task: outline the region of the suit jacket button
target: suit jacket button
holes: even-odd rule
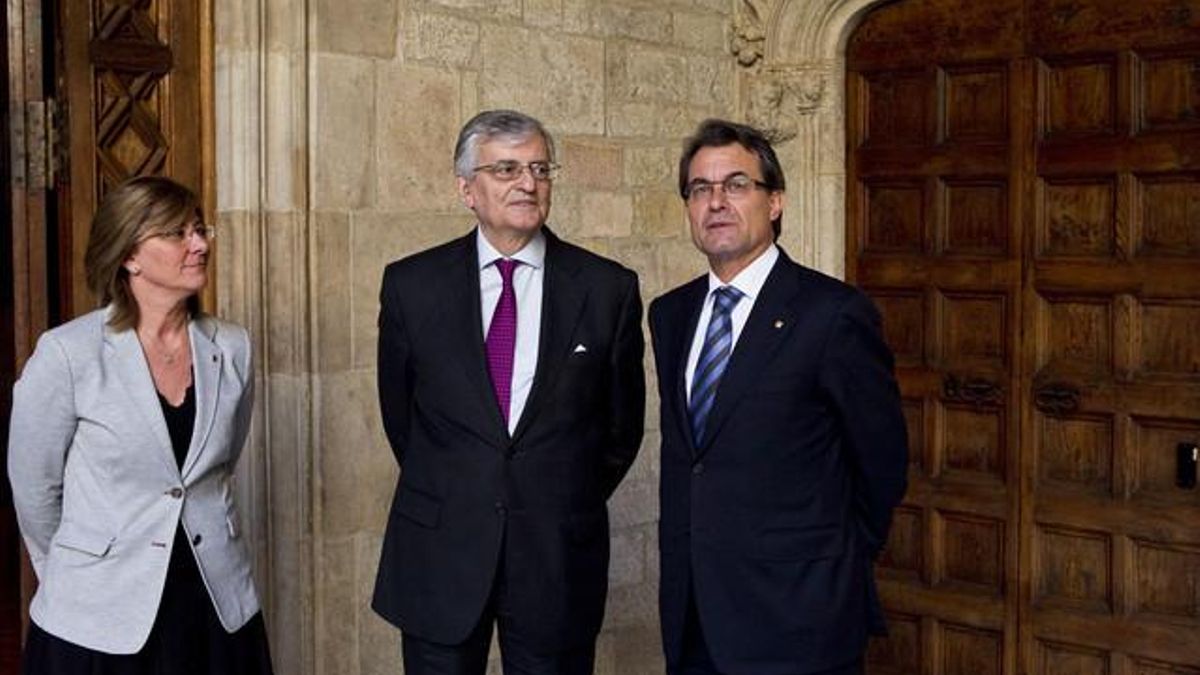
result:
[[[693,475],[700,475],[704,473],[705,468],[703,462],[699,462],[693,465],[692,470]]]
[[[502,516],[506,514],[506,508],[503,502],[498,500],[494,505],[496,512]]]
[[[202,543],[202,535],[198,533],[193,536],[192,541],[192,545],[197,546]]]
[[[183,495],[183,490],[179,487],[174,487],[169,490],[165,493],[171,497],[176,499],[180,499]]]

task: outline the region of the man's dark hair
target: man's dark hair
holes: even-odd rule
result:
[[[680,195],[686,199],[691,161],[702,148],[711,147],[721,147],[736,143],[740,145],[757,156],[767,191],[785,191],[785,179],[783,170],[772,146],[764,134],[754,127],[725,120],[710,118],[701,123],[694,134],[684,141],[684,149],[679,166],[679,185]],[[782,215],[771,222],[776,240],[781,233]]]

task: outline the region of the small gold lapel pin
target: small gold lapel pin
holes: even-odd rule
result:
[[[776,329],[781,329],[784,325],[784,321],[781,319],[776,319],[774,322],[773,327]]]

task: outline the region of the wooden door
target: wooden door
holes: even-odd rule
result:
[[[1064,675],[1200,673],[1200,491],[1176,486],[1178,445],[1200,443],[1200,3],[1195,0],[996,0],[986,3],[910,0],[886,5],[865,18],[848,45],[848,275],[876,298],[896,357],[912,442],[911,486],[878,573],[893,632],[870,649],[871,673],[974,675],[1030,673]]]
[[[66,109],[70,164],[60,198],[64,236],[61,248],[67,313],[73,317],[96,306],[85,284],[82,264],[91,218],[100,199],[111,189],[129,177],[151,174],[168,175],[197,191],[209,217],[215,216],[212,35],[211,0],[61,0],[62,57],[59,69],[59,85]],[[211,308],[215,283],[209,283],[205,305]],[[215,276],[215,250],[209,258],[210,281]]]

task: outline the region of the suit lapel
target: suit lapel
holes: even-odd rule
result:
[[[796,310],[793,298],[799,289],[794,272],[794,264],[780,250],[780,256],[763,286],[739,338],[718,388],[713,408],[708,418],[704,444],[697,449],[698,455],[706,452],[720,432],[721,428],[744,398],[747,388],[758,379],[760,372],[771,362],[780,346],[786,343],[788,335],[796,323]]]
[[[143,418],[159,450],[158,454],[172,474],[177,474],[179,470],[173,451],[171,441],[148,365],[134,330],[130,329],[117,332],[110,328],[106,322],[104,328],[105,334],[106,352],[116,365],[118,376],[127,393],[131,405]]]
[[[570,342],[587,301],[588,289],[577,281],[578,268],[575,260],[564,250],[556,236],[544,227],[543,231],[546,239],[546,249],[538,355],[532,388],[513,436],[514,441],[522,435],[543,406],[544,400],[554,388],[558,376],[563,369],[562,362],[570,356],[572,346]]]
[[[488,371],[481,320],[480,277],[478,254],[476,246],[476,230],[459,240],[460,248],[446,285],[448,296],[440,305],[447,317],[448,329],[444,337],[447,344],[445,352],[461,369],[469,386],[464,401],[475,409],[468,417],[475,420],[480,434],[495,445],[503,447],[508,441],[507,427],[501,416]]]
[[[708,290],[708,278],[705,274],[689,284],[669,322],[669,327],[675,332],[670,335],[666,353],[676,355],[669,362],[670,370],[663,381],[672,383],[669,403],[674,409],[674,417],[680,425],[679,432],[687,439],[694,455],[697,451],[692,434],[687,403],[686,382],[686,370],[692,344]]]
[[[192,351],[192,365],[196,410],[192,436],[181,473],[185,477],[192,471],[204,449],[215,418],[215,413],[218,405],[224,354],[214,341],[216,325],[203,317],[190,321],[189,332]]]

